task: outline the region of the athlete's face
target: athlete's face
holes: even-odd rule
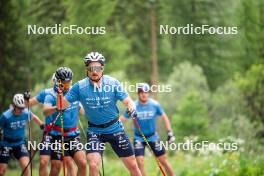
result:
[[[68,82],[63,82],[62,85],[63,92],[65,92],[69,90],[71,86],[72,82],[73,81],[66,81]]]
[[[138,95],[140,102],[144,103],[148,101],[149,93],[147,92],[139,92]]]
[[[21,108],[14,106],[14,114],[16,115],[20,115],[24,109],[25,108]]]
[[[92,81],[98,81],[102,76],[104,67],[98,62],[92,62],[89,64],[90,65],[86,67],[86,71],[89,77]]]

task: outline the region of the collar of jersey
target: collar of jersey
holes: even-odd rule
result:
[[[93,87],[94,85],[91,80],[90,78],[87,78],[90,86]],[[104,80],[104,75],[100,78],[102,79],[101,84],[101,86],[104,86],[104,82],[105,78]]]

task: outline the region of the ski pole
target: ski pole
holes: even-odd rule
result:
[[[30,142],[32,141],[32,137],[31,133],[32,134],[31,130],[30,115],[31,115],[30,112],[29,100],[27,100],[28,102],[27,101],[28,116],[28,137]],[[30,175],[32,176],[33,174],[31,173],[33,173],[32,169],[33,165],[31,161],[30,167]],[[31,160],[32,160],[32,149],[31,147],[29,151],[30,159]],[[30,91],[28,90],[27,89],[26,94],[29,95]]]
[[[140,126],[138,122],[135,117],[129,114],[133,120],[133,121],[138,129],[140,133],[143,138],[144,142],[146,143],[148,147],[155,159],[158,166],[160,170],[163,175],[164,176],[166,176],[166,174],[162,167],[162,166],[158,159],[155,155],[150,145],[147,140],[147,139],[142,131]]]
[[[45,138],[48,134],[53,128],[56,122],[60,116],[60,114],[58,114],[52,123],[52,125],[50,129],[46,131],[45,130],[41,141],[42,144],[44,142]],[[37,149],[33,154],[29,161],[27,165],[24,169],[21,174],[21,176],[23,176],[25,172],[29,166],[32,162],[34,158],[38,151]]]
[[[60,92],[59,95],[59,100],[60,114],[61,130],[61,138],[62,136],[61,141],[62,139],[61,144],[62,156],[63,168],[63,172],[64,176],[66,176],[66,165],[64,157],[65,156],[64,149],[64,125],[63,121],[62,108],[62,92]],[[63,85],[61,84],[63,83],[59,82],[59,86]]]

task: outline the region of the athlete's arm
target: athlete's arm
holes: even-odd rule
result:
[[[32,113],[32,118],[34,121],[36,123],[40,126],[44,124],[43,123],[39,118],[39,117]]]
[[[60,97],[58,93],[57,96],[57,105],[58,109],[62,109],[63,110],[69,107],[70,106],[70,102],[62,95],[61,94],[62,98],[61,96],[62,100],[62,106],[60,106]],[[63,108],[60,108],[61,107]]]
[[[29,91],[25,91],[27,92],[24,92],[24,95],[23,93],[25,101],[27,106],[31,107],[39,103],[40,103],[38,99],[41,95],[44,95],[42,94],[46,92],[45,91],[41,91],[38,95],[32,98],[31,97],[31,93]]]
[[[165,129],[166,127],[167,131],[172,131],[171,124],[169,119],[167,115],[165,114],[167,113],[163,113],[161,116],[161,117],[163,120],[165,124]]]
[[[165,122],[165,126],[167,130],[168,135],[167,140],[170,144],[171,143],[174,142],[176,138],[175,137],[173,133],[173,130],[172,130],[170,121],[168,117],[164,112],[161,116],[164,122]]]
[[[52,106],[49,104],[44,104],[43,109],[43,114],[46,116],[48,116],[56,112],[57,110],[57,106]]]
[[[71,103],[76,101],[80,101],[79,86],[78,82],[77,84],[76,82],[65,96],[61,95],[62,101],[62,108],[60,108],[60,96],[57,92],[57,101],[56,106],[57,104],[58,109],[65,109],[69,107]]]
[[[135,110],[135,106],[133,101],[130,96],[128,96],[121,102],[123,102],[126,107],[127,105],[128,110]]]
[[[47,95],[45,98],[43,108],[43,113],[46,117],[53,114],[54,113],[58,110],[56,106],[53,105],[57,102],[55,102],[55,98],[54,95]]]
[[[30,107],[37,105],[39,103],[37,99],[35,98],[37,97],[32,97],[34,98],[30,98],[28,104],[29,108]]]
[[[85,112],[83,107],[81,105],[80,108],[79,112],[81,115],[85,115]]]
[[[127,118],[122,115],[119,117],[119,120],[123,121],[122,122],[127,120]]]

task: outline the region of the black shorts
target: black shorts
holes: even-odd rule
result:
[[[50,146],[52,137],[50,135],[46,135],[45,137],[44,135],[44,141],[42,142],[43,146],[42,150],[41,148],[40,151],[40,155],[45,155],[50,156],[51,154],[51,147]]]
[[[69,137],[64,137],[64,143],[65,147],[64,152],[64,156],[71,156],[73,158],[76,152],[83,151],[81,147],[79,147],[80,141],[80,136],[78,135],[79,136]],[[55,148],[55,142],[61,144],[61,136],[52,136],[51,143],[51,160],[62,160],[62,153],[61,146],[56,146]]]
[[[156,157],[158,157],[165,154],[165,148],[161,145],[160,141],[151,141],[153,142],[148,142],[150,146]],[[134,139],[134,144],[135,156],[144,156],[145,152],[145,146],[148,145],[144,142],[139,141],[135,140]]]
[[[128,157],[134,155],[134,152],[131,144],[125,132],[123,131],[121,131],[116,133],[110,134],[99,134],[91,132],[88,132],[87,135],[87,139],[86,152],[89,153],[94,153],[96,152],[102,154],[105,149],[105,144],[106,142],[110,143],[110,144],[114,151],[118,156],[119,157]]]
[[[16,146],[12,147],[8,147],[0,146],[0,163],[5,163],[7,164],[12,154],[13,154],[14,157],[18,160],[22,157],[26,156],[29,157],[29,154],[25,144],[23,144]]]

